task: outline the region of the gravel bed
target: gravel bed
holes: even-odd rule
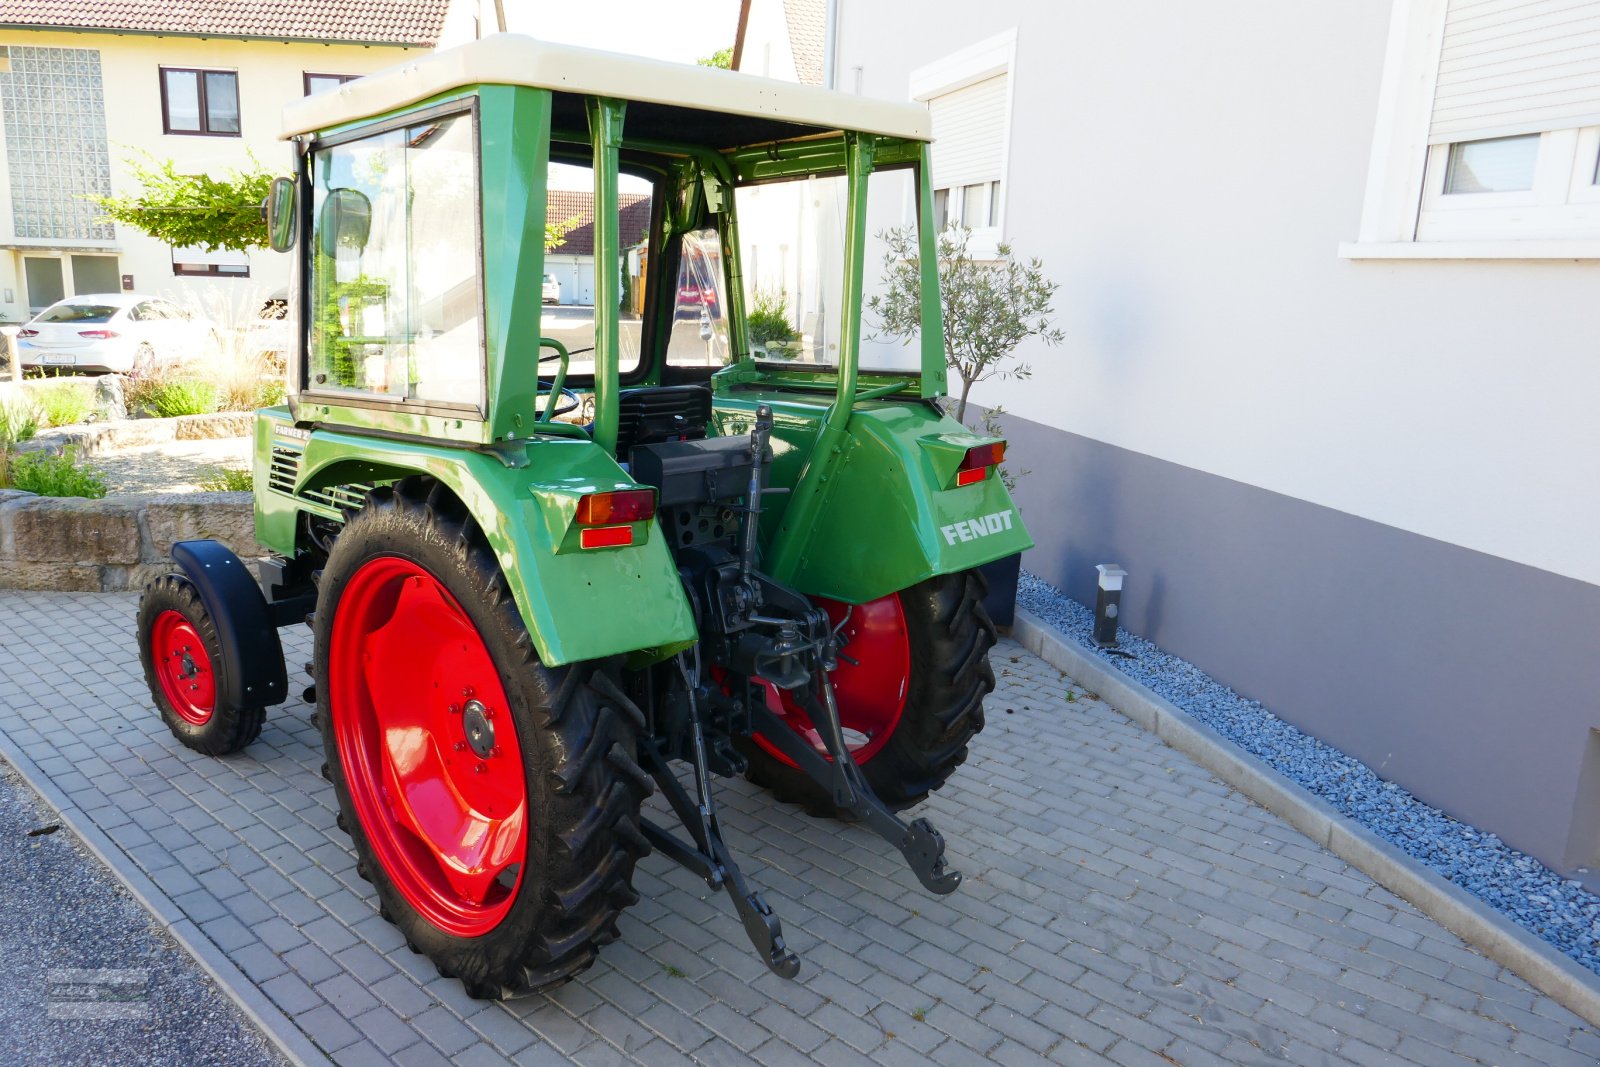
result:
[[[122,449],[84,459],[82,464],[102,471],[110,493],[170,493],[199,491],[200,483],[214,476],[217,468],[250,469],[253,443],[250,437],[212,439],[173,441],[159,444]]]
[[[285,1061],[187,952],[171,938],[37,798],[4,761],[0,759],[0,1063],[10,1067],[97,1067],[112,1064],[137,1064],[155,1067],[226,1064],[230,1067],[284,1067]]]
[[[1301,785],[1588,968],[1600,975],[1600,897],[1549,869],[1538,860],[1506,845],[1495,835],[1469,826],[1416,799],[1400,786],[1382,779],[1363,763],[1285,723],[1260,703],[1241,697],[1193,665],[1122,629],[1118,643],[1132,658],[1108,654],[1094,647],[1091,639],[1093,612],[1026,571],[1019,582],[1018,602],[1067,637],[1195,717],[1282,774]]]

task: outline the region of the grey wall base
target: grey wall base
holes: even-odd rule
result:
[[[1117,562],[1130,569],[1122,599],[1122,626],[1181,656],[1305,731],[1349,753],[1426,802],[1484,829],[1595,889],[1599,883],[1600,839],[1600,742],[1590,738],[1600,721],[1600,587],[1471,550],[1024,420],[1004,418],[1015,464],[1037,468],[1021,482],[1018,499],[1037,546],[1023,558],[1026,568],[1084,604],[1093,604],[1096,563]]]
[[[1485,954],[1594,1025],[1600,1026],[1600,978],[1458,887],[1390,845],[1313,794],[1258,761],[1162,697],[1083,650],[1024,609],[1019,609],[1013,633],[1017,640],[1116,709],[1292,825],[1313,840],[1409,902]]]

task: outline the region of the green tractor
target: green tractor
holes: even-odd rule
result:
[[[617,934],[636,862],[654,848],[728,893],[757,952],[778,975],[798,973],[775,914],[743,878],[720,829],[711,778],[742,774],[813,813],[859,822],[892,844],[928,890],[948,894],[960,883],[930,822],[898,816],[947,781],[983,723],[994,637],[978,568],[1031,545],[997,471],[1005,442],[971,432],[940,411],[946,388],[926,110],[697,67],[660,63],[498,35],[360,79],[286,109],[296,176],[279,180],[263,209],[275,249],[296,255],[291,313],[299,330],[287,404],[257,414],[254,479],[257,539],[274,554],[252,571],[216,541],[175,545],[176,571],[148,585],[137,616],[141,651],[155,704],[180,742],[214,756],[246,747],[289,690],[278,628],[304,622],[315,632],[311,690],[343,826],[387,919],[474,997],[505,997],[547,988],[580,973]],[[861,318],[880,265],[918,273],[920,328],[888,337]],[[883,261],[879,233],[906,224],[920,232],[920,262]],[[679,826],[662,826],[640,806],[658,788]],[[759,337],[746,306],[760,296]]]

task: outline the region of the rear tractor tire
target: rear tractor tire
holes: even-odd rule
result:
[[[315,622],[315,686],[328,770],[362,876],[373,882],[382,912],[444,975],[458,977],[473,997],[496,999],[530,993],[562,983],[591,965],[600,947],[618,937],[616,918],[639,897],[630,882],[635,862],[649,851],[639,827],[639,807],[653,785],[635,762],[637,723],[590,684],[607,665],[592,662],[550,669],[541,664],[491,548],[459,501],[432,480],[410,478],[373,492],[333,544],[321,580]]]
[[[983,701],[996,685],[988,656],[997,634],[982,603],[987,587],[980,572],[969,571],[933,578],[850,610],[844,657],[832,678],[849,749],[878,797],[897,811],[914,805],[939,788],[967,758],[969,741],[984,727]],[[771,790],[778,799],[802,805],[815,816],[843,817],[830,795],[757,734],[738,745],[750,761],[749,779]],[[821,743],[802,712],[774,690],[768,693],[768,705],[822,751]],[[845,617],[846,605],[816,597],[837,625]]]
[[[154,702],[170,731],[183,745],[207,755],[220,756],[240,751],[260,735],[265,716],[265,707],[235,707],[228,702],[221,670],[225,661],[216,628],[195,587],[186,577],[176,573],[159,576],[148,584],[140,600],[136,628],[141,661]]]

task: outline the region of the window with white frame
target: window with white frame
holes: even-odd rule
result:
[[[250,272],[248,255],[242,252],[224,249],[208,250],[202,246],[173,246],[172,251],[173,274],[177,276],[249,277]]]
[[[935,140],[931,151],[935,222],[939,227],[964,226],[974,231],[969,246],[976,255],[991,254],[1003,238],[1003,193],[1008,156],[1015,30],[1009,30],[911,72],[910,96],[928,103]]]
[[[1359,242],[1341,247],[1347,257],[1506,258],[1600,258],[1600,0],[1396,0]]]

